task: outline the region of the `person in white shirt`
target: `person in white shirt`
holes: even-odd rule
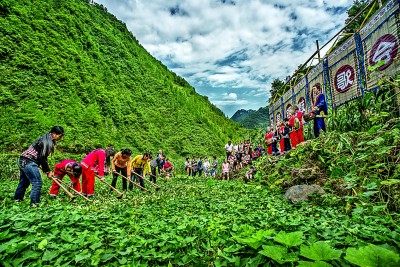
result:
[[[231,154],[233,150],[233,145],[231,141],[227,141],[229,142],[225,145],[226,155],[227,160]]]
[[[204,160],[203,167],[204,173],[204,177],[207,177],[209,175],[210,167],[210,161],[209,163],[207,156]]]

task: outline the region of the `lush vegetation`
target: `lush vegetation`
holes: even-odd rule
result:
[[[242,121],[251,114],[255,112],[255,110],[249,109],[250,110],[241,109],[239,110],[238,110],[232,115],[231,120],[235,121],[236,122],[240,122]]]
[[[28,208],[28,202],[14,203],[10,198],[14,191],[15,183],[8,181],[0,184],[0,217],[1,231],[0,260],[4,266],[36,266],[40,265],[65,266],[95,266],[100,265],[117,266],[263,266],[285,264],[300,266],[398,266],[399,260],[398,250],[400,230],[388,214],[362,214],[355,210],[347,211],[338,205],[334,195],[308,203],[290,204],[278,190],[272,191],[266,187],[253,183],[245,185],[241,179],[233,181],[219,181],[181,177],[169,182],[160,182],[162,189],[151,195],[136,190],[127,192],[120,201],[101,184],[97,184],[97,197],[91,204],[80,198],[71,203],[64,194],[54,201],[44,194],[42,206],[34,210]],[[46,179],[46,188],[50,181]]]
[[[269,118],[268,107],[262,107],[257,110],[258,111],[251,110],[245,111],[247,110],[240,110],[235,113],[231,118],[233,120],[240,123],[242,125],[247,128],[251,129],[258,128],[262,128],[266,129],[270,120]]]
[[[305,143],[284,156],[260,158],[256,164],[257,170],[256,180],[244,185],[242,178],[246,169],[234,174],[236,180],[190,179],[180,175],[168,182],[158,179],[162,190],[156,191],[148,185],[153,194],[144,193],[138,190],[128,191],[120,201],[102,183],[96,182],[96,195],[92,203],[79,198],[72,202],[62,191],[57,199],[50,199],[47,192],[51,180],[44,178],[41,206],[29,209],[29,200],[15,203],[12,199],[17,184],[18,171],[15,161],[22,149],[56,123],[65,126],[67,134],[50,160],[51,166],[63,158],[81,159],[88,150],[111,143],[119,147],[130,147],[137,151],[161,149],[172,155],[220,155],[227,140],[251,139],[256,144],[265,134],[263,129],[243,132],[242,128],[228,119],[204,97],[198,95],[193,88],[146,52],[121,22],[98,5],[89,5],[83,0],[59,1],[55,0],[41,1],[3,0],[0,4],[0,128],[0,265],[9,266],[274,266],[399,266],[400,242],[399,212],[400,208],[400,125],[396,95],[400,79],[385,82],[377,92],[370,92],[330,113],[327,120],[328,131],[319,138]],[[289,186],[305,183],[322,185],[327,193],[324,197],[313,195],[308,202],[291,204],[282,195]],[[306,125],[306,138],[311,138],[312,122]],[[279,94],[281,81],[276,79],[274,87]],[[183,165],[177,161],[177,172],[182,172]]]
[[[96,147],[104,147],[109,144],[114,144],[117,148],[132,147],[135,154],[148,150],[164,149],[169,155],[210,154],[222,153],[224,144],[230,139],[237,139],[243,134],[241,127],[230,120],[204,96],[200,96],[185,80],[170,71],[144,49],[127,29],[125,25],[99,5],[91,5],[85,0],[62,1],[56,0],[43,1],[3,0],[0,4],[0,90],[0,151],[7,153],[11,151],[19,151],[30,144],[36,138],[55,125],[63,125],[68,133],[58,147],[65,152],[76,153],[86,153]]]

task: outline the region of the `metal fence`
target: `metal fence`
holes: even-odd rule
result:
[[[399,45],[400,5],[399,0],[391,0],[374,14],[363,27],[344,43],[322,59],[308,74],[303,77],[280,98],[271,105],[269,109],[269,115],[271,124],[276,124],[276,122],[287,116],[288,109],[296,103],[302,111],[307,113],[310,112],[314,101],[314,97],[311,89],[314,84],[319,83],[322,85],[323,92],[326,96],[329,107],[334,109],[347,102],[363,96],[366,91],[377,89],[379,86],[379,81],[384,77],[393,77],[399,73],[400,63],[398,59]],[[372,72],[368,69],[375,66],[376,70]]]

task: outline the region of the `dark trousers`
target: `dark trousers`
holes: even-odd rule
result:
[[[135,168],[134,171],[137,174],[132,174],[131,179],[132,181],[136,180],[140,185],[141,187],[145,188],[145,186],[144,181],[142,177],[143,173],[143,169],[141,168]],[[134,184],[130,183],[129,188],[130,189],[132,190],[133,189],[133,185]],[[141,190],[143,190],[142,188]]]
[[[32,188],[30,193],[30,197],[31,201],[30,204],[31,206],[35,204],[40,202],[40,196],[42,184],[43,183],[41,175],[39,171],[38,164],[35,162],[30,160],[23,157],[20,157],[18,161],[18,165],[20,169],[20,178],[18,186],[15,192],[14,199],[17,200],[22,201],[24,197],[27,188],[32,184]]]
[[[117,180],[119,175],[117,173],[121,173],[123,176],[127,177],[127,168],[120,168],[116,166],[115,167],[116,173],[113,173],[113,179],[111,185],[114,187],[116,187]],[[122,177],[121,176],[122,182],[122,188],[123,190],[127,190],[127,180]]]
[[[151,174],[153,175],[150,175],[150,181],[153,181],[151,182],[156,183],[156,178],[157,172],[156,167],[152,168],[154,167],[151,167]]]
[[[320,130],[326,131],[326,127],[324,118],[315,118],[314,121],[314,136],[317,137],[320,135]]]
[[[283,138],[284,140],[284,151],[286,152],[291,150],[291,148],[290,139],[288,138]]]

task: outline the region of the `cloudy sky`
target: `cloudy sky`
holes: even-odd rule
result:
[[[94,0],[103,5],[120,20],[126,23],[128,28],[144,47],[148,51],[171,70],[188,81],[198,93],[206,96],[230,118],[239,109],[256,109],[266,106],[272,81],[276,78],[282,79],[291,74],[312,55],[316,48],[315,40],[319,40],[320,47],[334,36],[337,31],[342,28],[347,17],[346,11],[352,6],[353,0],[234,0]]]

